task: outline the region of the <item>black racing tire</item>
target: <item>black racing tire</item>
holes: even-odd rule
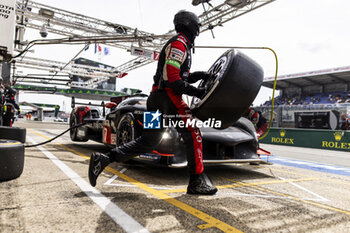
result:
[[[25,143],[26,139],[26,130],[25,128],[13,127],[4,126],[0,126],[0,139],[5,139],[18,141],[24,143]]]
[[[78,137],[78,128],[73,128],[75,129],[70,129],[70,137],[72,141],[81,142],[85,142],[89,140],[87,139],[82,139]],[[71,114],[70,121],[70,128],[74,127],[74,126],[79,124],[78,119],[75,114]]]
[[[77,136],[77,128],[73,128],[75,129],[70,129],[70,137],[72,141],[78,141]],[[77,123],[77,119],[75,115],[73,114],[71,114],[70,119],[70,128],[74,127]]]
[[[132,113],[126,113],[122,115],[117,125],[116,140],[116,146],[119,146],[131,141],[135,139],[136,135],[135,124],[134,126],[135,119]]]
[[[0,181],[6,181],[11,180],[17,178],[22,174],[24,166],[24,144],[18,141],[0,139]]]
[[[233,50],[228,50],[212,65],[209,71],[213,76],[209,79],[200,83],[198,86],[206,88],[206,93],[202,99],[194,98],[192,99],[191,108],[194,116],[203,121],[207,120],[209,118],[214,118],[221,121],[221,128],[223,129],[228,127],[238,120],[249,107],[257,96],[263,81],[263,69],[252,59],[240,52],[236,52]]]

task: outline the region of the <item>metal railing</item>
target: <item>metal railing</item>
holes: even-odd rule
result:
[[[341,122],[340,117],[343,114],[350,114],[350,103],[338,103],[334,104],[318,104],[296,105],[282,105],[274,106],[273,113],[272,127],[276,127],[295,128],[295,121],[294,117],[296,112],[316,112],[331,111],[333,110],[339,112],[339,122]],[[254,108],[262,112],[262,114],[269,122],[272,106],[259,106]]]

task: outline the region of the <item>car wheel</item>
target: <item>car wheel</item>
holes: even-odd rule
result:
[[[116,145],[119,146],[131,141],[135,138],[135,134],[134,119],[133,115],[131,113],[127,113],[123,115],[122,115],[117,126]]]
[[[18,177],[22,174],[24,165],[24,144],[18,141],[0,139],[0,181],[5,181],[17,178]]]
[[[75,129],[70,129],[70,137],[72,141],[77,141],[77,128],[73,128]],[[70,118],[70,128],[74,127],[75,126],[77,121],[76,116],[72,114]]]
[[[247,56],[240,52],[236,52],[233,50],[228,50],[212,65],[208,72],[212,74],[211,78],[200,83],[198,87],[203,87],[206,89],[206,93],[202,99],[192,98],[191,109],[194,115],[201,120],[204,121],[211,117],[221,121],[221,128],[223,129],[228,127],[238,120],[249,107],[251,105],[259,91],[263,80],[263,70],[256,62]]]
[[[83,142],[89,141],[86,139],[82,139],[78,137],[78,128],[73,128],[75,129],[70,129],[70,137],[72,141]],[[73,113],[70,118],[70,128],[71,128],[79,124],[78,119]]]
[[[14,127],[0,126],[0,139],[5,139],[19,141],[23,143],[25,143],[26,139],[26,129],[24,128]]]

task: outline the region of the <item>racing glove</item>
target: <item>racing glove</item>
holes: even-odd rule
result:
[[[197,72],[190,73],[190,74],[187,80],[190,83],[194,83],[200,80],[204,80],[205,81],[209,79],[212,75],[211,73],[204,71],[195,71]]]
[[[188,85],[187,89],[184,93],[188,95],[198,97],[196,98],[202,99],[202,98],[206,92],[206,89],[204,88],[200,88],[202,87],[198,88],[194,87],[195,86]]]
[[[202,99],[204,96],[206,92],[206,89],[201,87],[202,88],[196,88],[195,95],[194,96],[200,99]]]

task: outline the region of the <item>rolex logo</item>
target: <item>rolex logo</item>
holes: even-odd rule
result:
[[[335,138],[336,141],[340,141],[343,135],[343,132],[334,132],[334,134],[333,134]]]
[[[285,136],[286,132],[283,128],[281,131],[280,129],[280,136],[283,137]]]

